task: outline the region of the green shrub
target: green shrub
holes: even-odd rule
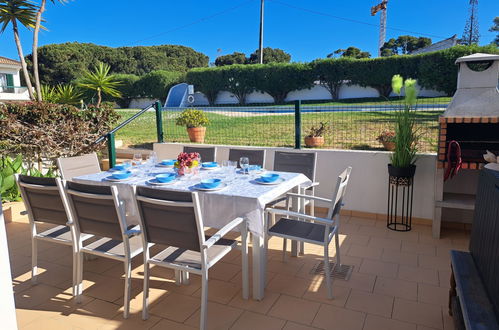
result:
[[[169,89],[174,85],[181,81],[182,74],[179,72],[174,72],[159,70],[157,70],[140,77],[134,84],[134,97],[145,97],[159,99],[166,99]]]
[[[235,95],[240,105],[246,105],[246,96],[255,90],[256,82],[256,77],[255,75],[262,66],[248,65],[238,65],[233,65],[220,67],[222,74],[223,82],[225,89]]]
[[[214,68],[196,68],[189,71],[186,75],[186,81],[190,84],[195,86],[195,90],[202,92],[207,98],[210,105],[215,105],[216,99],[220,91],[224,90],[225,86],[223,75],[223,71],[218,67]]]
[[[350,73],[352,58],[340,58],[338,59],[333,59],[317,60],[311,63],[311,66],[315,76],[318,78],[322,86],[324,86],[329,92],[333,100],[339,100],[339,92],[342,85],[344,81],[350,79]]]
[[[30,169],[35,162],[39,164],[43,161],[51,161],[55,162],[56,158],[63,156],[72,156],[98,150],[103,146],[94,144],[96,139],[110,130],[119,117],[114,109],[105,106],[98,108],[89,105],[88,109],[82,110],[70,105],[64,105],[41,102],[7,102],[0,105],[0,152],[2,156],[22,153]]]
[[[115,99],[119,106],[125,108],[129,106],[131,99],[137,96],[135,87],[135,83],[139,80],[139,76],[132,74],[116,74],[115,77],[121,84],[116,88],[121,92],[122,96],[123,97]]]
[[[189,108],[184,110],[179,116],[176,120],[176,125],[180,126],[184,126],[190,128],[203,127],[209,124],[209,121],[205,113],[201,110]]]
[[[285,63],[271,63],[267,65],[253,65],[251,74],[255,76],[254,83],[254,88],[263,92],[265,92],[272,96],[275,104],[283,104],[289,92],[312,87],[315,79],[314,73],[309,64],[295,63],[291,64]]]

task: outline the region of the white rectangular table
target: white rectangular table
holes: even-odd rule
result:
[[[264,185],[256,183],[254,179],[258,177],[258,174],[247,175],[237,174],[235,179],[227,184],[224,189],[209,192],[199,191],[199,195],[205,226],[216,228],[221,228],[236,217],[244,217],[248,222],[249,229],[252,234],[253,272],[253,298],[259,300],[264,298],[266,256],[263,237],[264,210],[266,205],[287,192],[297,188],[301,185],[310,183],[309,179],[301,173],[275,172],[279,173],[284,182],[274,185]],[[164,189],[180,191],[196,191],[196,186],[202,179],[211,178],[217,178],[226,179],[225,174],[222,170],[205,170],[201,169],[199,174],[191,177],[178,179],[172,184],[161,186],[150,185],[146,182],[159,173],[173,172],[173,169],[154,167],[148,172],[146,167],[140,166],[133,169],[134,174],[130,179],[120,182],[112,182],[105,179],[111,175],[111,172],[103,172],[72,178],[75,182],[105,185],[116,185],[122,200],[124,200],[127,213],[127,225],[138,224],[138,211],[132,202],[133,186],[144,185],[158,189]]]

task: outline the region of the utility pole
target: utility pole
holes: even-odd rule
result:
[[[260,15],[260,25],[259,44],[259,63],[262,64],[263,64],[263,41],[264,21],[264,0],[261,0]]]

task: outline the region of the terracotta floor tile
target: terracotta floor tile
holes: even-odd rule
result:
[[[416,301],[418,296],[418,283],[414,282],[396,279],[382,277],[378,276],[376,282],[374,289],[374,293],[379,294],[407,299]]]
[[[419,255],[418,258],[419,267],[426,268],[436,269],[438,270],[442,269],[443,270],[449,270],[450,268],[450,257],[443,257],[433,256],[423,255]]]
[[[386,318],[374,315],[367,315],[367,316],[363,330],[416,330],[416,324],[412,324],[404,322]]]
[[[318,328],[307,326],[289,321],[287,321],[285,326],[284,326],[283,330],[315,330]]]
[[[372,247],[362,246],[354,244],[352,244],[346,253],[346,254],[350,256],[357,257],[373,259],[380,259],[383,251],[383,248],[379,247]]]
[[[99,330],[111,330],[115,329],[124,330],[149,329],[159,323],[163,319],[149,314],[149,318],[147,320],[143,320],[141,310],[131,314],[128,319],[124,320],[122,314],[118,314],[114,319],[109,321],[99,328]]]
[[[360,273],[363,273],[386,277],[395,278],[397,277],[398,268],[398,264],[379,261],[367,259],[364,259],[361,266],[359,270]]]
[[[179,294],[175,293],[172,293],[159,300],[152,306],[150,306],[149,312],[150,314],[165,318],[178,322],[182,323],[184,322],[199,309],[201,303],[199,298],[192,297]]]
[[[426,244],[422,244],[411,242],[403,241],[402,244],[401,248],[401,252],[412,253],[428,255],[435,256],[436,254],[436,247],[433,245]]]
[[[441,308],[433,305],[411,301],[399,298],[395,298],[395,302],[393,310],[393,319],[395,319],[407,322],[412,323],[423,325],[437,329],[443,329],[443,324],[442,317]]]
[[[198,329],[198,325],[194,326],[190,326],[165,319],[162,319],[152,327],[151,330],[189,330]]]
[[[393,305],[394,298],[393,297],[377,294],[368,293],[363,291],[352,290],[346,304],[346,308],[349,309],[368,313],[383,316],[389,318],[391,317]]]
[[[329,305],[321,305],[319,310],[314,320],[312,325],[319,328],[323,329],[334,330],[359,330],[363,328],[364,323],[366,315],[365,313],[354,311],[347,309]]]
[[[245,311],[234,324],[230,329],[237,330],[251,330],[255,329],[276,330],[281,330],[283,327],[286,321],[279,319],[247,311]]]
[[[320,305],[319,303],[297,298],[284,295],[281,295],[268,314],[268,315],[287,320],[293,321],[298,323],[310,325],[316,314],[318,310]]]
[[[374,275],[358,273],[359,272],[353,272],[350,277],[349,281],[339,280],[335,280],[335,285],[342,286],[356,289],[357,290],[361,290],[369,292],[373,291],[376,279],[376,276]]]
[[[400,250],[402,242],[401,239],[391,238],[390,238],[371,237],[371,238],[368,244],[369,247],[380,247],[386,249],[396,250]]]
[[[268,284],[266,288],[269,291],[286,294],[292,296],[301,297],[307,290],[311,284],[312,280],[304,279],[293,276],[288,276],[280,274],[276,274]]]
[[[96,299],[77,309],[69,315],[61,315],[56,317],[57,320],[68,324],[68,327],[80,327],[84,329],[95,329],[103,326],[118,315],[122,315],[119,310],[119,306],[111,303]]]
[[[438,275],[437,271],[433,269],[428,269],[419,267],[415,267],[400,265],[399,268],[398,276],[400,279],[422,283],[437,285],[439,284]]]
[[[206,329],[220,330],[229,329],[235,322],[239,318],[243,311],[229,306],[219,304],[211,301],[208,305],[207,325]],[[199,314],[200,310],[198,309],[185,323],[186,325],[198,327],[199,325]]]
[[[42,317],[44,318],[37,319],[36,322],[33,322],[21,328],[24,330],[83,330],[85,329],[82,325],[81,327],[77,325],[71,324],[71,325],[64,321],[60,319],[56,319],[47,317]]]
[[[53,297],[57,296],[62,290],[54,287],[43,284],[37,284],[19,293],[14,294],[16,308],[20,308],[27,309],[33,308],[39,305]]]
[[[279,294],[274,292],[266,291],[264,299],[260,301],[255,300],[250,297],[250,298],[246,300],[242,298],[242,293],[240,290],[233,298],[228,305],[233,307],[242,309],[263,314],[267,314],[267,313],[280,296]]]
[[[344,307],[348,298],[350,294],[351,289],[337,285],[337,281],[333,279],[333,286],[332,290],[333,294],[333,299],[329,299],[324,278],[322,280],[311,283],[302,298],[305,299],[315,301],[326,304],[331,304],[340,307]]]
[[[368,235],[372,237],[382,237],[382,238],[386,237],[389,230],[386,228],[381,228],[373,226],[368,226],[364,225],[364,226],[361,225],[358,232],[360,234]]]
[[[240,286],[236,285],[232,283],[213,279],[208,281],[208,298],[209,300],[223,304],[227,304],[240,290]],[[201,287],[192,296],[201,298]]]
[[[26,309],[20,308],[16,306],[16,314],[17,324],[19,329],[24,329],[27,325],[32,323],[37,324],[39,320],[46,319],[51,319],[57,316],[60,313],[57,311],[53,311],[42,309],[44,308],[38,309],[33,308],[31,309]]]
[[[395,250],[389,249],[384,248],[381,260],[387,262],[397,263],[401,265],[404,265],[417,267],[418,265],[418,255],[414,253],[407,253]]]
[[[413,242],[417,243],[419,240],[419,232],[412,230],[414,231],[404,232],[400,232],[389,230],[387,233],[386,237],[388,238],[392,238],[401,239],[402,241],[409,242]],[[385,224],[386,226],[386,221]]]
[[[446,270],[440,269],[438,270],[439,286],[447,288],[450,288],[450,283],[451,271],[450,269]]]
[[[439,305],[443,307],[448,306],[449,293],[449,289],[438,286],[429,285],[420,283],[418,285],[418,301],[424,303]]]
[[[233,264],[222,262],[218,262],[215,266],[209,269],[209,277],[213,279],[217,279],[223,281],[228,281],[241,271],[241,267],[242,266]]]
[[[151,308],[160,302],[160,300],[166,297],[166,296],[171,293],[163,289],[149,287],[149,308]],[[138,310],[142,310],[143,304],[143,293],[142,291],[135,296],[134,295],[130,301],[130,305],[131,309]],[[118,305],[122,305],[124,304],[122,296],[113,302]]]
[[[340,244],[340,248],[344,245],[349,246],[353,244],[365,246],[367,245],[370,239],[370,235],[363,235],[355,233],[351,233],[353,234],[347,234],[344,240],[343,241],[343,245],[341,245]]]

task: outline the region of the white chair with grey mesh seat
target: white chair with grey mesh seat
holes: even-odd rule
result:
[[[265,159],[266,153],[265,149],[241,149],[229,148],[229,161],[237,161],[239,168],[239,161],[241,157],[248,157],[250,165],[258,165],[264,168],[265,164]]]
[[[265,225],[266,231],[265,243],[267,249],[268,239],[272,236],[323,246],[324,250],[324,272],[329,298],[333,299],[332,292],[331,273],[329,259],[329,245],[334,236],[335,240],[336,254],[336,263],[335,267],[340,267],[341,263],[340,256],[339,236],[340,212],[347,185],[350,177],[351,167],[347,167],[338,177],[332,199],[328,199],[314,196],[291,193],[288,194],[288,198],[313,199],[317,201],[325,202],[329,204],[328,214],[326,218],[317,217],[287,210],[271,208],[266,209]],[[275,215],[284,216],[275,222]],[[269,223],[276,223],[269,228]]]
[[[173,269],[184,274],[192,273],[202,276],[201,308],[200,315],[200,329],[205,329],[207,322],[208,288],[208,270],[231,251],[237,247],[237,241],[223,238],[229,231],[239,230],[241,234],[242,260],[242,274],[243,298],[247,299],[249,294],[248,279],[247,232],[247,222],[241,218],[237,218],[231,221],[211,236],[205,236],[202,210],[199,201],[198,193],[172,191],[155,189],[138,186],[136,190],[136,203],[140,213],[141,225],[143,229],[144,267],[143,316],[144,320],[148,318],[148,302],[150,266],[154,265]],[[150,256],[149,247],[152,243],[167,247],[154,256]]]
[[[37,246],[39,241],[49,242],[71,246],[73,255],[73,295],[76,296],[77,270],[78,263],[76,247],[74,243],[73,223],[67,215],[64,205],[64,190],[62,181],[58,178],[35,177],[23,175],[16,175],[16,181],[18,186],[27,211],[31,231],[32,251],[32,282],[36,284],[37,280],[38,250]],[[37,225],[41,223],[51,224],[55,226],[42,232],[38,232]],[[81,242],[93,237],[89,233],[80,236]]]
[[[99,161],[96,153],[93,153],[84,155],[71,157],[62,157],[57,159],[57,163],[62,179],[67,180],[72,180],[73,177],[89,174],[97,173],[101,171]]]
[[[195,152],[200,154],[201,160],[203,162],[212,162],[216,160],[216,148],[214,147],[200,147],[184,146],[183,148],[183,152],[190,153],[191,153]]]
[[[140,225],[127,227],[125,216],[125,210],[123,202],[119,199],[117,186],[100,186],[68,182],[65,191],[68,198],[68,211],[75,225],[78,264],[77,281],[77,302],[81,302],[83,269],[83,253],[94,255],[124,262],[125,279],[124,294],[124,318],[128,318],[131,292],[131,260],[143,252]],[[83,234],[93,234],[99,239],[84,246],[81,238]]]

